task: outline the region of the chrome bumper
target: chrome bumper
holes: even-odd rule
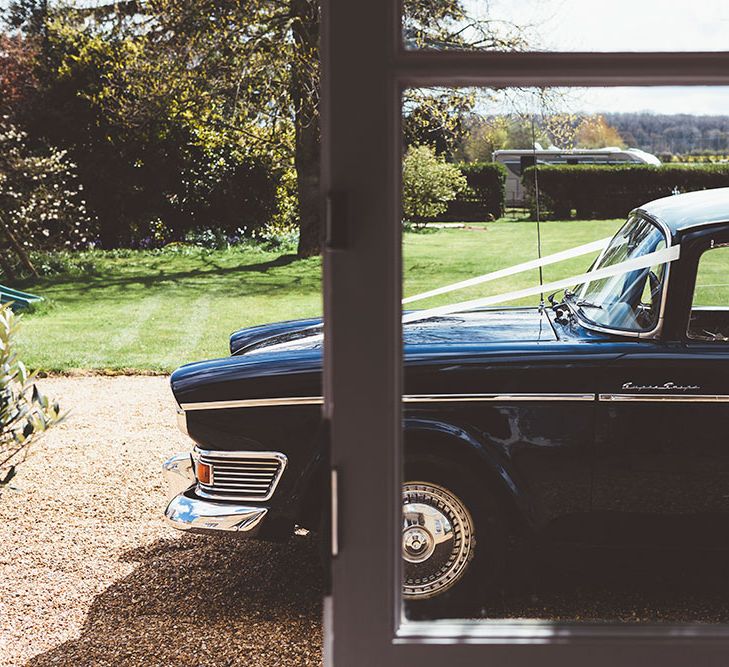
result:
[[[190,454],[177,454],[163,464],[163,472],[168,484],[168,505],[165,511],[165,517],[168,523],[179,530],[198,532],[225,531],[232,532],[244,532],[249,536],[255,536],[267,512],[267,508],[246,506],[235,503],[218,501],[199,498],[194,494],[195,478]]]

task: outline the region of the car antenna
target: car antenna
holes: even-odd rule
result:
[[[538,259],[542,260],[541,234],[540,223],[540,198],[538,174],[536,140],[535,121],[535,115],[532,111],[531,118],[533,166],[535,197],[535,208],[537,236],[537,249]],[[543,274],[543,268],[541,264],[539,266],[539,281],[540,287],[544,285]],[[544,310],[545,306],[544,293],[540,293],[540,313]]]

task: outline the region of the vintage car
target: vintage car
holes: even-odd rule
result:
[[[636,209],[591,265],[595,276],[550,297],[548,306],[478,309],[413,319],[403,326],[405,366],[403,527],[404,597],[409,600],[456,600],[486,595],[498,581],[508,545],[522,538],[596,545],[729,547],[729,301],[729,188],[672,196]],[[322,427],[321,320],[313,319],[246,328],[230,336],[231,357],[186,365],[173,373],[170,384],[178,405],[179,426],[195,443],[194,452],[177,455],[163,466],[171,491],[165,517],[179,530],[236,532],[237,536],[284,540],[298,527],[316,532],[327,525],[328,493],[327,441]]]

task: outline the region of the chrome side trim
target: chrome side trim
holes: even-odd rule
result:
[[[403,395],[403,403],[452,402],[489,402],[500,401],[507,402],[530,401],[591,401],[596,399],[595,394],[566,393],[511,393],[507,394],[437,394]],[[323,405],[323,397],[291,397],[289,398],[247,399],[224,401],[187,403],[182,404],[183,410],[212,410],[251,407],[292,406],[299,405]]]
[[[403,403],[458,402],[514,402],[537,401],[595,401],[595,394],[559,393],[512,393],[508,394],[439,394],[403,395]]]
[[[709,395],[687,394],[598,394],[598,400],[605,402],[683,402],[690,403],[695,402],[712,403],[729,403],[729,395]]]
[[[277,398],[245,399],[220,401],[185,403],[181,404],[181,408],[186,411],[254,407],[290,406],[297,405],[319,405],[323,404],[323,396],[314,396],[312,397],[289,397]]]

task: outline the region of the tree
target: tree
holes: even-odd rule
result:
[[[616,128],[610,126],[602,115],[597,115],[584,118],[577,127],[576,132],[576,142],[578,147],[584,148],[625,147],[625,142]]]
[[[91,241],[90,234],[91,221],[87,213],[75,172],[75,166],[68,161],[64,152],[52,149],[33,150],[27,146],[27,137],[4,118],[0,118],[0,268],[8,277],[13,278],[12,255],[30,273],[36,273],[29,255],[29,250],[64,247],[79,247]]]
[[[502,116],[491,118],[482,118],[475,115],[466,122],[466,129],[458,149],[457,158],[467,162],[492,162],[494,151],[504,148],[508,139],[508,120]]]
[[[410,146],[403,161],[403,212],[405,219],[420,227],[425,226],[429,220],[446,211],[449,202],[466,189],[468,182],[456,165],[447,163],[443,157],[436,154],[433,148],[423,144],[423,146]]]
[[[319,64],[318,60],[319,10],[316,0],[247,0],[239,2],[216,0],[119,0],[89,6],[82,2],[74,9],[54,7],[57,33],[75,31],[91,44],[98,38],[109,48],[97,80],[101,85],[80,98],[104,110],[102,122],[128,128],[131,135],[146,131],[159,135],[167,130],[156,121],[162,109],[174,126],[188,128],[192,136],[217,142],[221,138],[284,169],[295,167],[298,193],[299,255],[305,256],[319,253],[321,238],[318,185],[320,140],[319,117]],[[503,49],[521,48],[525,40],[519,29],[504,22],[471,19],[465,0],[406,0],[404,26],[406,42],[418,46]],[[13,24],[27,30],[48,30],[49,20],[38,21],[48,0],[16,0],[10,5]],[[78,61],[71,58],[66,61],[71,71]],[[429,102],[432,95],[420,95]]]
[[[403,129],[405,147],[416,145],[431,145],[439,155],[452,156],[458,145],[462,142],[467,131],[465,122],[476,101],[475,93],[458,89],[439,89],[410,89],[404,92],[403,104],[404,108]]]
[[[12,113],[19,116],[28,111],[38,84],[36,77],[35,66],[38,56],[37,48],[33,42],[20,35],[9,36],[0,34],[0,115],[8,115]]]

